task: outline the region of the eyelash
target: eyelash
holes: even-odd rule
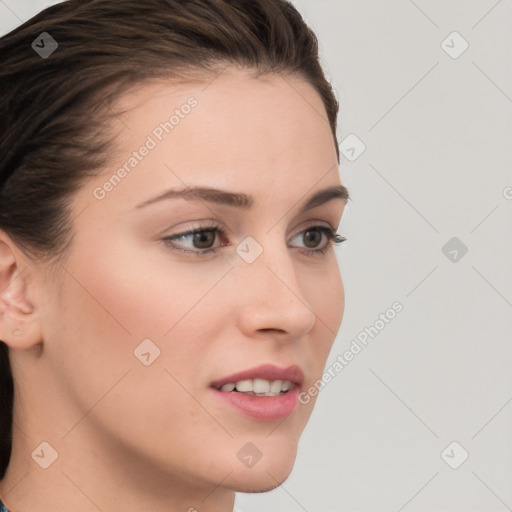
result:
[[[166,246],[172,250],[174,250],[200,257],[209,253],[215,253],[219,250],[211,248],[202,250],[192,250],[180,248],[173,244],[171,242],[177,239],[206,232],[213,232],[225,239],[226,231],[217,225],[204,225],[194,229],[168,237],[162,239]],[[329,227],[323,226],[311,226],[299,233],[299,235],[310,231],[320,231],[327,237],[328,242],[323,249],[308,249],[301,251],[310,256],[322,256],[334,245],[338,245],[347,239],[337,233]]]

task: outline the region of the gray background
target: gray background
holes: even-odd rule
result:
[[[317,33],[326,69],[337,91],[341,106],[339,137],[342,149],[341,178],[353,196],[338,231],[349,239],[337,249],[346,293],[346,315],[326,366],[349,348],[352,341],[398,300],[404,309],[389,322],[319,394],[317,405],[302,437],[294,470],[283,486],[267,494],[237,496],[237,507],[242,512],[423,511],[500,512],[512,509],[512,345],[512,64],[512,0],[297,0],[293,1]],[[21,0],[0,0],[0,33],[7,32],[52,2]],[[360,155],[354,135],[367,147]],[[454,245],[442,248],[455,236]],[[465,451],[470,456],[461,464]]]

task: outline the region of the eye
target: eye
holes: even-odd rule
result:
[[[338,234],[332,228],[324,226],[312,226],[307,228],[297,235],[295,238],[301,237],[305,240],[306,246],[306,251],[302,251],[309,255],[314,256],[325,254],[333,245],[341,244],[346,238]],[[318,243],[322,245],[322,239],[326,239],[324,245],[320,248],[309,249],[310,246],[316,247]]]
[[[222,228],[215,224],[211,225],[204,225],[194,229],[168,237],[162,239],[166,246],[170,249],[197,256],[201,256],[208,253],[213,253],[217,251],[217,249],[211,247],[211,243],[216,240],[216,235],[220,235],[225,238],[226,233]],[[189,239],[197,250],[192,250],[181,247],[175,243],[176,240]]]
[[[219,226],[215,224],[199,226],[195,229],[167,237],[161,239],[167,248],[196,256],[200,256],[211,253],[215,253],[219,250],[213,246],[217,235],[219,235],[226,240],[226,232]],[[325,226],[312,226],[307,228],[293,238],[301,238],[305,240],[306,248],[303,252],[311,256],[316,256],[325,254],[332,246],[341,243],[347,239],[339,235],[332,228]],[[175,243],[179,240],[188,240],[192,242],[193,247],[188,249]],[[222,242],[221,246],[230,245]],[[320,245],[320,248],[314,248]],[[322,246],[322,239],[324,242]]]

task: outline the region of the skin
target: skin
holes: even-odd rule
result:
[[[0,496],[13,510],[134,511],[232,511],[234,491],[259,492],[272,489],[284,482],[293,468],[298,441],[313,409],[316,397],[281,421],[255,421],[213,397],[208,387],[213,380],[266,363],[301,366],[305,376],[303,391],[320,378],[344,312],[344,293],[334,248],[317,257],[300,252],[310,247],[301,232],[312,225],[338,227],[346,202],[337,198],[298,216],[298,205],[317,190],[341,184],[333,138],[321,99],[313,87],[300,78],[275,75],[254,78],[245,71],[230,67],[211,83],[175,84],[156,82],[134,89],[121,98],[118,106],[129,110],[119,117],[119,136],[113,161],[102,175],[88,181],[72,198],[74,240],[60,263],[44,265],[31,260],[0,230],[0,338],[9,345],[16,389],[13,452],[6,478],[0,482]],[[146,140],[149,133],[193,95],[199,103],[103,200],[92,195]],[[170,188],[182,188],[186,185],[210,186],[253,195],[255,202],[252,211],[201,201],[166,200],[138,209],[136,205]],[[226,240],[219,236],[211,243],[218,252],[199,257],[171,250],[161,239],[213,221],[227,230]],[[249,234],[264,250],[253,263],[246,263],[234,249]],[[43,470],[30,455],[44,440],[59,453],[55,463]],[[147,367],[132,352],[147,337],[160,349],[160,356]],[[248,469],[236,454],[249,441],[263,454],[257,464]],[[202,247],[190,237],[174,242],[180,247],[200,251]]]

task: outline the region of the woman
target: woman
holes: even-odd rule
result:
[[[344,293],[333,245],[345,240],[336,233],[349,194],[339,179],[336,128],[338,105],[319,63],[317,40],[293,6],[283,0],[70,0],[47,9],[0,39],[0,261],[1,417],[0,498],[11,512],[37,511],[232,511],[235,492],[263,492],[279,486],[291,473],[300,436],[310,416],[316,399],[297,401],[320,377],[343,316]]]

